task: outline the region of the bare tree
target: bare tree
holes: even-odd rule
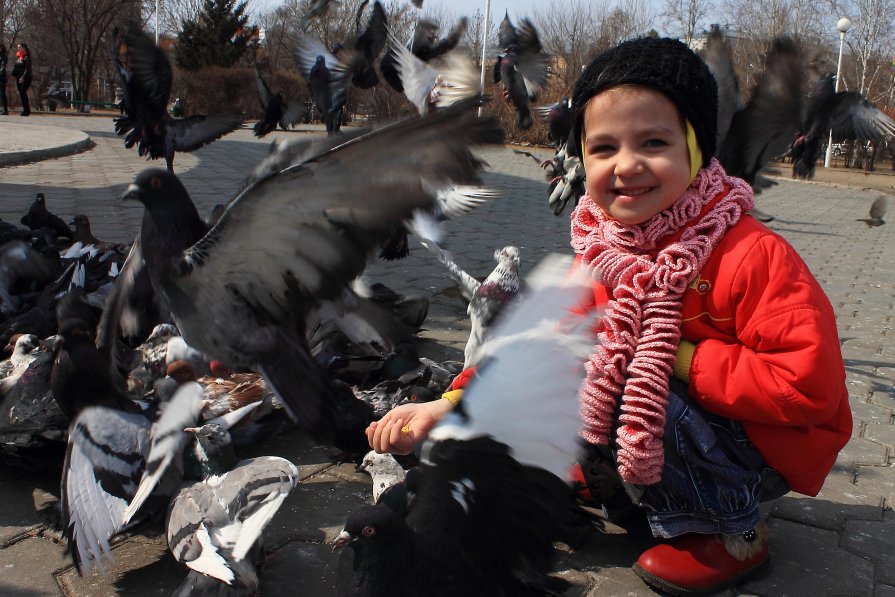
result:
[[[0,42],[6,43],[7,47],[14,47],[14,43],[25,26],[25,16],[34,3],[34,0],[0,0]]]
[[[872,101],[886,101],[891,95],[894,81],[890,76],[889,62],[895,53],[895,0],[833,0],[834,15],[847,16],[852,20],[852,27],[846,34],[846,44],[853,59],[857,83],[857,90]]]
[[[665,5],[661,16],[668,31],[674,34],[678,34],[687,45],[691,45],[697,34],[703,30],[705,20],[713,9],[712,0],[665,0]]]
[[[137,0],[44,0],[29,11],[27,19],[32,33],[42,41],[40,45],[43,55],[38,55],[35,62],[51,60],[56,51],[66,65],[72,76],[74,98],[81,101],[90,101],[98,64],[107,54],[109,43],[108,36],[114,24],[128,21],[139,22],[141,3]]]

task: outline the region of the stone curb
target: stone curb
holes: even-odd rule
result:
[[[53,147],[29,150],[10,152],[0,152],[0,167],[5,167],[25,164],[42,160],[66,156],[87,151],[96,145],[85,132],[83,138],[73,142]]]

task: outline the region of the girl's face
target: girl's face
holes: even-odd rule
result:
[[[675,106],[666,96],[649,88],[637,86],[623,86],[607,90],[593,97],[586,107],[584,117],[584,162],[587,190],[593,200],[608,216],[625,224],[639,224],[670,207],[690,184],[689,154],[682,119]]]

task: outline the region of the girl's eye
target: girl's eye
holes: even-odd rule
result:
[[[372,537],[376,535],[376,529],[374,526],[368,525],[369,526],[365,526],[362,530],[362,535],[366,537]]]
[[[663,147],[668,144],[662,139],[654,138],[656,139],[650,139],[646,141],[645,145],[648,147]]]
[[[602,144],[591,147],[591,154],[604,154],[613,151],[613,146],[606,144]]]

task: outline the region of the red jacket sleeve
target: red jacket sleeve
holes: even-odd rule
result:
[[[698,342],[690,372],[690,393],[709,411],[731,419],[781,425],[815,425],[831,419],[836,413],[843,395],[847,395],[845,375],[833,310],[821,288],[797,253],[783,240],[770,234],[761,238],[746,255],[736,272],[731,290],[737,341],[709,339]]]

